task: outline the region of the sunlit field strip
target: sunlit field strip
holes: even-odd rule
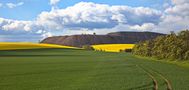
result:
[[[131,49],[134,47],[134,44],[104,44],[102,45],[93,45],[92,47],[96,50],[104,51],[111,52],[120,52],[120,50]]]
[[[16,43],[15,41],[15,43],[9,42],[0,42],[0,50],[8,50],[23,49],[30,49],[45,48],[69,48],[76,49],[76,47],[64,46],[60,45],[46,44],[31,43],[23,42]]]

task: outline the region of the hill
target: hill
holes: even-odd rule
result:
[[[107,44],[133,44],[140,41],[148,40],[156,38],[157,36],[166,35],[164,34],[152,32],[115,32],[113,33],[109,33],[105,35],[77,35],[63,36],[59,36],[49,37],[41,41],[41,43],[45,43],[54,44],[70,46],[78,47],[82,47],[84,45],[90,45]]]

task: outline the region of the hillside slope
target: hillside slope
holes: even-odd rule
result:
[[[82,47],[84,45],[90,45],[107,44],[133,44],[137,42],[151,39],[158,37],[156,36],[165,35],[163,34],[151,32],[114,32],[116,33],[111,33],[104,35],[79,35],[63,36],[59,36],[49,37],[43,40],[41,43],[45,43],[54,44],[70,46],[78,47]]]

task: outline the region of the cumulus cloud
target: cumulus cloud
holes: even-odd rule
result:
[[[85,28],[89,29],[104,28],[111,28],[121,23],[132,25],[136,25],[137,24],[141,25],[144,23],[153,23],[157,24],[159,21],[161,16],[161,12],[157,10],[148,8],[140,7],[135,8],[127,6],[111,6],[103,4],[97,4],[89,2],[81,2],[71,7],[69,7],[65,9],[61,9],[53,10],[50,12],[43,12],[38,16],[37,20],[40,24],[45,25],[47,25],[51,27],[56,27],[56,29],[69,28]]]
[[[162,15],[161,20],[161,21],[156,28],[154,28],[155,31],[162,32],[166,32],[166,33],[170,31],[174,31],[177,32],[181,30],[188,29],[189,29],[189,23],[188,25],[189,21],[189,1],[187,0],[173,0],[171,1],[175,4],[174,5],[169,7],[164,11],[164,15]]]
[[[49,12],[43,12],[39,15],[35,21],[24,21],[12,20],[0,18],[0,23],[1,27],[0,28],[3,30],[23,30],[28,31],[34,29],[33,27],[40,27],[38,28],[34,28],[36,29],[43,28],[41,29],[54,30],[59,30],[67,28],[70,29],[95,29],[112,28],[118,25],[118,24],[137,25],[141,26],[145,23],[152,23],[156,25],[160,20],[160,18],[162,14],[160,11],[153,9],[141,7],[135,7],[137,8],[126,6],[111,6],[103,4],[97,4],[89,2],[81,2],[73,6],[69,7],[65,9],[61,9],[53,10]]]
[[[64,9],[54,9],[48,12],[43,12],[38,15],[34,21],[25,21],[15,20],[0,18],[0,31],[21,31],[31,33],[35,35],[40,35],[41,38],[43,38],[54,35],[61,34],[62,32],[65,34],[80,34],[83,32],[87,32],[83,30],[85,30],[89,33],[91,33],[95,32],[99,34],[104,34],[109,32],[122,31],[133,31],[131,30],[138,31],[153,31],[167,33],[171,31],[176,31],[184,29],[188,29],[189,17],[189,10],[188,6],[189,6],[188,0],[173,0],[171,1],[175,4],[169,6],[169,4],[166,4],[165,7],[166,9],[162,11],[146,7],[133,7],[120,5],[116,5],[112,6],[105,4],[98,4],[90,2],[81,2],[74,5],[66,8]],[[51,0],[51,4],[53,8],[59,1],[60,0]]]
[[[166,10],[165,12],[169,14],[177,15],[184,16],[189,16],[189,3],[185,3],[181,5],[177,5],[173,7],[171,7],[167,9]]]
[[[50,5],[55,5],[61,0],[50,0]]]
[[[8,30],[6,31],[11,30],[20,30],[29,31],[33,30],[40,29],[43,27],[39,25],[35,22],[37,21],[26,21],[14,20],[8,19],[0,18],[0,29],[3,30]]]
[[[153,30],[155,26],[153,23],[145,23],[142,25],[137,25],[131,26],[129,27],[132,31],[133,30],[146,31]]]
[[[1,27],[0,28],[3,30],[24,30],[28,31],[30,29],[26,27],[28,26],[26,25],[29,25],[33,22],[29,21],[21,21],[6,19],[0,18],[0,25]]]
[[[3,19],[1,18],[0,29],[5,30],[22,30],[29,31],[33,30],[37,32],[40,30],[47,31],[68,29],[75,30],[86,29],[90,30],[101,29],[111,29],[119,25],[125,25],[125,29],[134,30],[143,30],[141,31],[149,30],[153,30],[156,28],[161,27],[165,27],[165,25],[170,26],[169,24],[171,23],[176,27],[178,24],[180,28],[186,25],[181,23],[180,24],[181,20],[188,20],[187,16],[185,15],[189,16],[187,12],[188,11],[187,4],[182,6],[176,5],[173,6],[168,8],[163,12],[158,10],[153,9],[144,7],[140,7],[118,6],[112,6],[104,4],[97,4],[90,2],[81,2],[79,3],[64,9],[59,9],[53,10],[49,12],[43,12],[39,14],[35,21],[22,21]]]
[[[180,31],[185,29],[189,29],[189,24],[188,26],[189,21],[189,17],[184,17],[172,15],[165,15],[167,16],[163,16],[163,21],[159,23],[159,25],[155,28],[153,29],[158,32],[163,32],[167,33],[171,31],[179,32]]]
[[[18,36],[16,35],[21,36],[19,35],[24,36],[26,37],[31,36],[31,37],[35,36],[39,37],[36,39],[45,38],[45,36],[50,36],[50,33],[45,30],[44,27],[37,24],[36,21],[23,21],[15,20],[0,18],[0,34],[1,38],[3,34],[4,35],[7,35],[5,36],[3,36],[5,39],[5,37],[10,38],[10,36]],[[7,37],[8,34],[9,37]]]
[[[176,5],[180,4],[189,3],[189,0],[172,0],[173,4],[177,4]]]
[[[180,15],[184,16],[188,16],[189,14],[189,6],[188,8],[189,4],[189,0],[172,0],[172,1],[174,5],[173,6],[166,9],[165,12],[169,14]]]
[[[21,2],[17,3],[7,3],[6,6],[10,8],[14,8],[20,6],[24,4],[24,2]]]

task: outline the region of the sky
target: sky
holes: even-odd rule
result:
[[[105,34],[110,32],[127,31],[137,31],[141,32],[146,31],[164,33],[170,33],[170,31],[178,32],[182,30],[189,29],[189,0],[0,0],[0,42],[38,42],[43,39],[47,37],[54,36],[66,35],[81,34],[92,34],[90,33]]]

